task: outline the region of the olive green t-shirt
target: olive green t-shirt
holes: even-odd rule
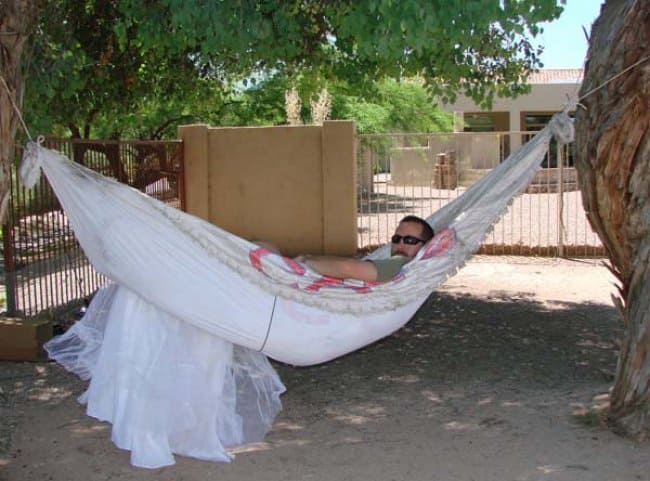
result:
[[[408,257],[401,255],[395,255],[385,259],[379,259],[371,260],[375,265],[377,269],[377,281],[382,282],[388,281],[398,273],[404,265],[410,261]]]

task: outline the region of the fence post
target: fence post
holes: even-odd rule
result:
[[[4,269],[5,285],[6,307],[6,315],[12,317],[16,315],[16,292],[15,265],[13,243],[13,227],[7,223],[3,223],[2,227],[3,245],[3,255]]]
[[[557,143],[558,151],[558,196],[559,194],[558,203],[558,254],[560,257],[564,257],[564,234],[563,211],[564,204],[563,199],[564,188],[563,175],[564,153],[565,145]]]

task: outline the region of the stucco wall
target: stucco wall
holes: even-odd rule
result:
[[[207,220],[237,235],[250,240],[265,240],[277,244],[284,254],[316,253],[336,255],[350,255],[356,253],[356,172],[354,124],[348,121],[329,121],[320,126],[295,126],[228,128],[211,128],[205,125],[179,126],[178,136],[184,141],[186,202],[188,212]]]
[[[491,110],[495,123],[495,130],[516,132],[526,130],[523,120],[524,114],[532,112],[538,113],[542,112],[553,113],[563,110],[568,99],[575,99],[575,95],[579,90],[581,84],[574,82],[552,82],[554,83],[531,84],[531,93],[515,98],[495,98]],[[463,95],[459,95],[455,103],[441,105],[443,110],[454,112],[455,119],[459,122],[461,117],[467,113],[486,112],[471,99]],[[510,139],[510,151],[515,151],[522,145],[522,138],[515,136]]]
[[[497,130],[506,131],[517,131],[522,130],[521,117],[521,112],[558,112],[563,110],[568,98],[573,98],[579,89],[579,84],[573,83],[555,83],[551,84],[537,84],[531,85],[531,93],[513,99],[507,98],[495,98],[492,107],[491,112],[498,112],[498,123]],[[471,99],[460,94],[455,103],[440,105],[444,110],[452,112],[462,112],[466,113],[485,112]],[[507,121],[504,113],[510,113]]]
[[[462,178],[468,169],[490,169],[496,167],[500,161],[500,139],[497,133],[475,133],[469,134],[457,133],[452,135],[437,134],[429,136],[428,146],[392,148],[390,152],[390,183],[394,185],[435,185],[436,173],[435,167],[438,162],[437,156],[448,152],[453,160],[454,172]]]

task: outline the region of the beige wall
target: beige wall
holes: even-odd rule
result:
[[[560,82],[545,84],[532,84],[530,93],[513,99],[509,98],[495,98],[492,107],[491,111],[495,113],[495,129],[503,131],[523,131],[525,127],[522,123],[522,118],[526,112],[558,112],[563,110],[568,98],[573,98],[579,90],[581,84]],[[485,112],[473,100],[460,94],[455,103],[441,105],[442,109],[454,113],[455,117],[459,117],[465,113]],[[513,152],[521,145],[521,137],[512,137],[510,147]]]
[[[211,128],[205,125],[179,126],[178,135],[184,142],[186,203],[187,211],[249,240],[262,239],[276,243],[287,256],[305,253],[320,253],[336,255],[353,255],[357,248],[356,216],[356,168],[354,123],[347,121],[329,121],[320,126],[293,126],[230,128]]]
[[[537,84],[531,85],[531,93],[513,99],[507,98],[495,98],[491,111],[500,112],[499,119],[500,130],[518,131],[522,130],[520,117],[522,112],[558,112],[563,110],[568,98],[572,98],[579,89],[579,85],[572,83],[556,83],[552,84]],[[441,105],[444,111],[457,112],[473,113],[484,111],[470,98],[460,95],[455,103]],[[501,112],[510,112],[507,124]]]
[[[390,149],[390,182],[394,185],[423,185],[430,186],[433,179],[434,167],[436,159],[428,145],[427,147],[403,147]]]
[[[460,177],[464,178],[468,169],[491,169],[497,166],[501,160],[500,145],[500,137],[498,133],[457,133],[452,135],[438,134],[430,135],[427,147],[411,147],[393,148],[390,152],[390,183],[394,185],[417,186],[430,186],[435,184],[437,156],[443,153],[450,153],[453,157],[454,169]],[[370,164],[366,167],[370,169]]]

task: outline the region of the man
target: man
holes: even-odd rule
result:
[[[365,260],[351,258],[324,256],[301,256],[295,259],[304,263],[321,274],[337,278],[384,282],[389,280],[399,272],[404,265],[414,258],[422,246],[426,244],[434,235],[434,231],[428,223],[420,217],[410,215],[403,218],[398,225],[391,239],[391,257],[387,259]]]

